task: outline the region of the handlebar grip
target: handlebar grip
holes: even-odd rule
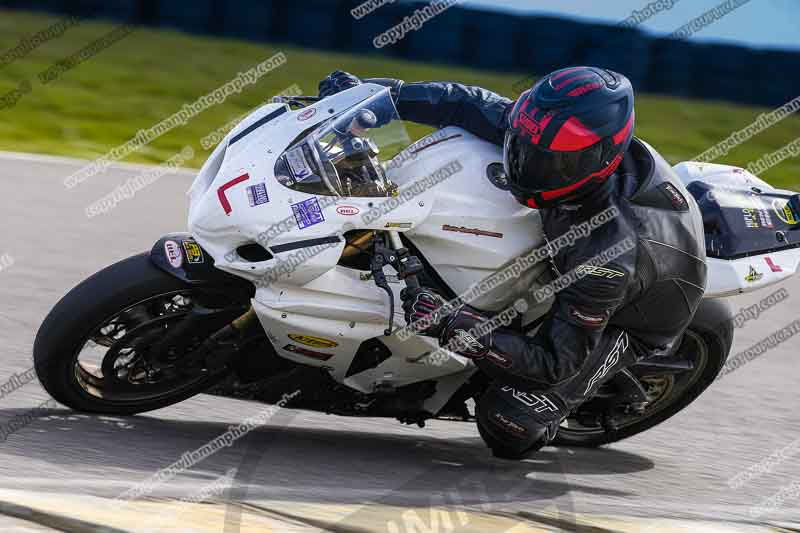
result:
[[[420,288],[420,284],[417,278],[417,277],[416,273],[415,275],[410,275],[405,278],[406,287],[410,289]]]

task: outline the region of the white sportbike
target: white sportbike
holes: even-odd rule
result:
[[[325,99],[281,97],[257,110],[228,134],[203,166],[190,189],[189,232],[165,235],[150,251],[118,262],[79,284],[56,305],[39,329],[34,351],[37,374],[47,391],[62,404],[85,412],[131,414],[163,407],[203,393],[277,403],[345,416],[389,417],[422,426],[426,419],[474,420],[473,400],[484,391],[488,380],[469,359],[439,347],[436,339],[412,334],[403,320],[398,293],[405,285],[423,284],[501,318],[503,325],[533,334],[552,301],[533,297],[554,278],[540,254],[545,244],[539,212],[520,206],[507,190],[500,148],[456,127],[445,128],[411,144],[387,88],[366,83]],[[721,371],[732,344],[734,316],[722,298],[767,287],[797,273],[800,262],[800,195],[775,189],[746,171],[729,166],[686,162],[673,168],[704,213],[709,267],[707,294],[678,354],[640,361],[607,380],[597,393],[563,420],[556,443],[593,446],[618,440],[645,430],[675,414],[702,393]],[[534,396],[518,390],[517,398],[537,409]]]

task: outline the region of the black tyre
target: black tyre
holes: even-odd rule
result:
[[[58,402],[75,410],[94,413],[127,415],[158,409],[184,400],[205,390],[224,376],[203,374],[191,375],[180,370],[177,364],[170,368],[168,363],[156,369],[146,361],[146,339],[159,339],[191,309],[193,295],[197,289],[155,267],[145,253],[125,259],[98,272],[75,287],[58,302],[45,319],[36,336],[33,351],[35,370],[45,390]],[[96,355],[101,361],[82,361],[80,355]]]
[[[552,445],[594,447],[622,440],[647,430],[672,417],[698,398],[715,379],[723,367],[733,344],[733,315],[728,303],[718,299],[703,300],[678,352],[694,363],[694,369],[680,376],[650,376],[651,383],[661,381],[661,387],[669,386],[669,391],[660,399],[647,408],[641,415],[633,416],[619,424],[616,430],[605,427],[571,427],[569,417],[559,430]]]

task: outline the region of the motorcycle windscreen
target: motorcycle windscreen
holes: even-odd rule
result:
[[[394,155],[409,143],[410,139],[387,88],[323,123],[293,144],[278,158],[275,168],[275,176],[281,184],[294,190],[317,195],[348,197],[388,197],[398,188],[386,176],[385,167]]]

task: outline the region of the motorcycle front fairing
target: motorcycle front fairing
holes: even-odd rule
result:
[[[265,105],[231,132],[214,152],[192,185],[189,224],[193,237],[214,258],[217,267],[255,283],[253,307],[278,354],[292,361],[326,369],[333,379],[368,394],[379,388],[395,388],[426,380],[437,381],[436,394],[426,401],[426,409],[435,414],[476,368],[467,359],[449,352],[432,366],[421,361],[425,354],[437,351],[436,339],[415,336],[405,341],[383,335],[388,319],[388,297],[365,272],[338,265],[345,243],[345,233],[353,230],[410,231],[425,220],[435,202],[435,187],[406,202],[386,174],[387,161],[410,142],[397,115],[389,90],[379,85],[364,84],[293,112],[283,104]],[[395,356],[356,372],[354,358],[365,341],[379,340]],[[385,271],[397,295],[402,287],[389,266]],[[402,314],[392,317],[398,327],[402,324]],[[252,253],[255,245],[262,253]]]

